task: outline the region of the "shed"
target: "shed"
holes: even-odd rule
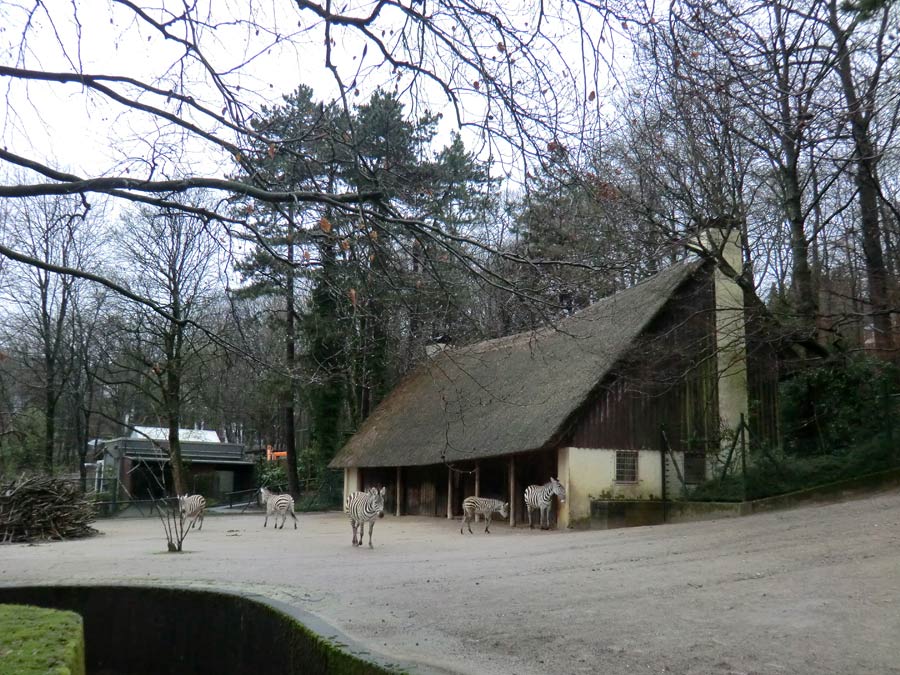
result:
[[[96,444],[98,457],[117,480],[118,498],[144,499],[161,497],[170,489],[171,483],[168,428],[135,425],[127,436],[100,441]],[[246,453],[243,444],[222,442],[215,430],[179,429],[179,438],[190,491],[209,497],[220,497],[229,492],[253,487],[253,468],[255,463]]]
[[[631,287],[545,328],[437,353],[419,366],[385,398],[330,464],[345,471],[345,492],[381,484],[388,488],[388,507],[398,514],[460,515],[462,499],[472,493],[511,501],[510,523],[523,522],[525,486],[558,477],[567,489],[568,501],[558,509],[558,524],[571,527],[588,520],[594,497],[647,499],[676,494],[687,484],[705,480],[743,416],[749,427],[749,436],[762,443],[777,438],[777,363],[773,349],[763,338],[756,319],[762,308],[748,309],[740,286],[711,259],[690,257]],[[740,248],[727,244],[722,249],[734,269],[740,269]]]

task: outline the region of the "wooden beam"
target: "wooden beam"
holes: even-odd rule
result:
[[[447,519],[453,519],[453,474],[452,470],[448,465],[448,477],[447,500]]]
[[[399,517],[403,513],[401,512],[402,494],[403,487],[402,478],[402,467],[398,466],[396,470],[396,496],[395,515]]]
[[[480,496],[480,462],[477,461],[475,471],[475,496],[478,497]],[[481,518],[480,514],[475,514],[475,522],[480,522]]]
[[[516,498],[515,475],[515,457],[513,454],[509,459],[508,479],[509,483],[509,523],[510,527],[516,527]]]

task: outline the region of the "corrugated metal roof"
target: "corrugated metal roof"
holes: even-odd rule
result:
[[[633,287],[598,302],[551,327],[442,352],[419,367],[389,394],[330,463],[332,467],[412,466],[503,455],[544,447],[551,443],[568,420],[672,296],[676,289],[702,266],[700,259],[679,263]]]
[[[179,440],[183,442],[196,442],[217,443],[221,442],[216,431],[212,430],[184,429],[179,429]],[[168,428],[141,426],[135,426],[128,438],[137,439],[149,439],[157,441],[167,441],[169,433]]]

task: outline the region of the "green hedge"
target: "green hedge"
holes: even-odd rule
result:
[[[24,605],[0,605],[0,675],[85,675],[85,655],[82,619],[77,613]]]
[[[689,493],[688,498],[695,501],[740,501],[767,498],[838,482],[900,467],[895,448],[884,443],[883,439],[875,438],[869,442],[839,453],[807,457],[797,456],[778,450],[757,450],[753,452],[745,476],[739,472],[730,474],[723,480],[716,478],[696,487]]]

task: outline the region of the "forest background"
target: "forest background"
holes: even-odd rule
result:
[[[771,339],[791,355],[783,374],[780,447],[758,449],[752,496],[894,465],[900,277],[900,194],[897,135],[900,118],[900,10],[893,1],[678,1],[661,8],[636,2],[478,3],[465,0],[258,4],[254,2],[140,5],[120,0],[103,4],[4,2],[0,80],[5,94],[0,155],[0,472],[83,473],[90,439],[121,435],[137,424],[167,427],[176,490],[187,492],[180,460],[178,428],[215,428],[223,440],[287,451],[285,485],[297,494],[302,479],[323,480],[329,459],[379,401],[435,344],[459,344],[536,329],[641,280],[687,255],[685,244],[699,229],[723,227],[741,239],[746,259],[735,277],[774,313]]]

